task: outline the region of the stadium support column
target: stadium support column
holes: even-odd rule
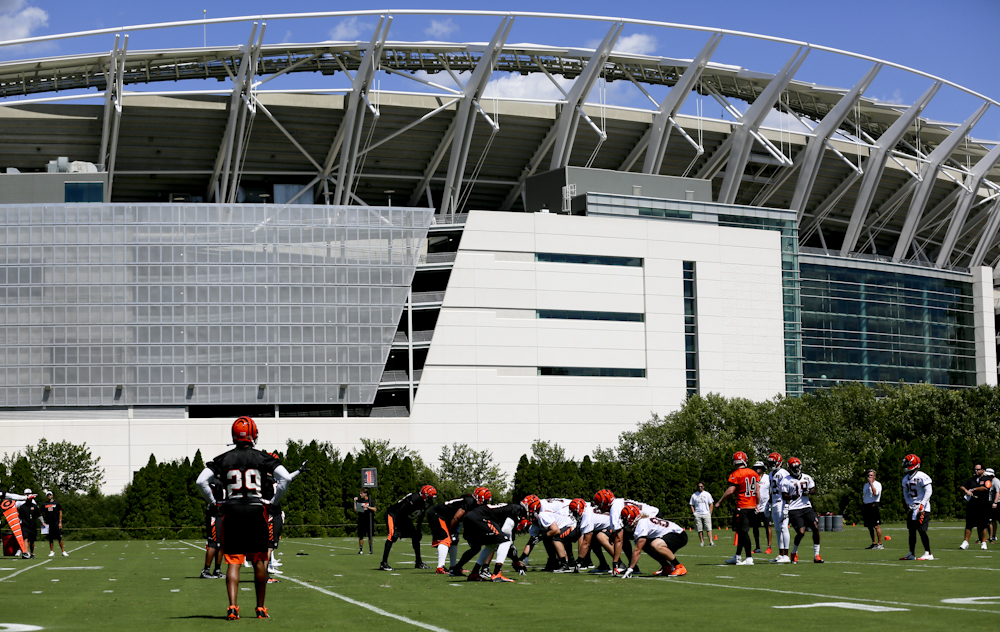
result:
[[[237,74],[233,80],[234,84],[229,103],[227,124],[214,165],[213,172],[206,191],[206,199],[211,201],[222,202],[226,199],[226,189],[228,185],[228,177],[232,156],[232,150],[240,113],[245,106],[243,99],[247,85],[246,78],[251,62],[254,48],[253,43],[257,35],[258,23],[254,22],[251,33],[246,46],[243,50],[243,56]],[[250,72],[251,78],[254,73]]]
[[[412,282],[411,287],[408,292],[406,305],[407,315],[407,340],[408,362],[408,391],[409,413],[412,416],[414,393],[414,367],[413,344],[412,294]]]
[[[908,130],[914,121],[935,95],[941,86],[941,82],[936,82],[879,137],[875,148],[864,165],[864,174],[841,249],[841,256],[846,256],[855,250],[868,212],[876,192],[889,155]]]
[[[989,107],[989,102],[984,102],[963,124],[959,126],[927,156],[927,162],[922,167],[920,172],[922,177],[914,194],[898,239],[893,257],[894,261],[898,262],[906,257],[915,238],[919,222],[937,179],[937,171],[945,160],[953,153],[960,143],[964,140],[971,129],[987,111]]]
[[[463,93],[454,122],[454,127],[451,143],[451,152],[441,205],[441,214],[458,212],[457,204],[460,198],[463,178],[476,120],[478,102],[486,88],[513,23],[513,17],[505,17],[498,28],[463,89]],[[422,192],[424,187],[418,187],[417,191]]]
[[[108,204],[111,200],[114,172],[123,102],[122,92],[126,57],[128,45],[128,34],[123,37],[123,45],[119,49],[119,36],[116,34],[114,49],[111,53],[106,74],[105,101],[102,131],[102,140],[99,158],[99,170],[108,173],[108,184],[104,194],[104,202]]]
[[[865,75],[826,115],[813,131],[813,137],[809,141],[804,151],[798,179],[794,190],[790,208],[797,211],[797,221],[801,223],[807,205],[825,153],[825,148],[830,138],[839,128],[858,100],[874,79],[883,66],[877,62]]]
[[[648,133],[647,140],[648,147],[643,164],[642,174],[659,174],[670,137],[671,126],[675,124],[674,118],[699,79],[702,73],[722,39],[722,34],[713,34],[698,55],[691,63],[660,105]],[[641,140],[634,150],[636,157],[642,149],[643,142]],[[631,168],[630,163],[626,169]]]
[[[551,170],[568,166],[581,113],[580,106],[586,99],[600,75],[624,27],[624,23],[615,23],[598,46],[581,74],[577,78],[567,96],[567,102],[562,108],[555,124],[556,130],[550,166]]]
[[[978,191],[985,176],[1000,159],[1000,144],[998,144],[985,156],[976,163],[966,184],[968,191],[959,188],[955,190],[960,197],[955,209],[951,215],[949,226],[936,261],[936,266],[940,268],[949,264],[955,246],[965,224],[966,219],[978,195]]]
[[[977,385],[997,385],[997,357],[994,306],[993,273],[992,268],[985,266],[972,267],[973,283],[973,290]]]
[[[809,49],[800,47],[757,98],[740,119],[741,125],[736,128],[710,161],[720,165],[728,145],[729,158],[717,201],[726,204],[733,204],[738,193],[747,161],[755,139],[766,146],[766,142],[757,131],[809,53]]]
[[[970,261],[970,267],[982,266],[986,253],[993,247],[997,233],[1000,228],[1000,198],[993,203],[992,210],[988,213],[988,220],[978,243]]]

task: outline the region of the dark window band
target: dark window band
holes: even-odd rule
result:
[[[643,263],[643,258],[572,254],[550,253],[535,253],[535,262],[542,262],[569,263],[581,264],[635,267],[642,267]]]
[[[646,377],[646,369],[620,368],[571,367],[538,367],[538,375],[543,376],[570,376],[593,377],[613,377],[642,378]]]
[[[644,322],[644,314],[640,313],[628,313],[595,311],[559,310],[549,309],[536,310],[536,318],[543,319],[591,320],[599,321]]]

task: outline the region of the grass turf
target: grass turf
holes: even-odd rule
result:
[[[696,535],[678,556],[689,570],[687,577],[671,579],[649,578],[656,563],[644,556],[639,563],[647,577],[628,580],[585,574],[551,574],[531,570],[515,584],[477,584],[413,569],[413,553],[407,542],[396,543],[390,558],[394,573],[376,571],[384,541],[376,540],[374,554],[357,555],[356,541],[349,538],[291,539],[282,542],[285,578],[268,588],[269,621],[253,620],[254,593],[249,569],[242,570],[241,622],[224,622],[226,602],[224,580],[199,579],[204,553],[202,541],[67,542],[70,558],[0,559],[0,624],[27,624],[54,630],[199,630],[266,625],[271,630],[421,630],[418,626],[450,632],[560,629],[603,630],[626,623],[704,629],[769,630],[807,622],[817,626],[835,625],[853,632],[893,628],[984,630],[994,626],[1000,610],[1000,590],[991,586],[1000,552],[957,549],[963,535],[959,525],[945,523],[930,529],[935,562],[902,562],[897,559],[906,552],[907,534],[899,525],[887,525],[884,532],[893,538],[884,551],[863,550],[869,543],[866,529],[848,526],[844,533],[822,533],[824,565],[813,564],[811,539],[803,539],[798,566],[761,563],[753,567],[724,567],[721,560],[733,554],[732,531],[720,531],[716,548],[699,548]],[[778,608],[830,602],[903,609],[877,612],[836,607]],[[423,560],[433,566],[437,556],[424,538]],[[942,601],[993,596],[992,600],[960,603]],[[535,565],[544,560],[539,549]]]

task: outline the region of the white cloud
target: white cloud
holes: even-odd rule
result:
[[[534,73],[527,75],[522,75],[518,73],[509,73],[497,76],[490,84],[484,93],[485,98],[497,97],[512,98],[557,100],[565,97],[546,76],[540,73]],[[556,80],[564,90],[568,92],[574,81],[555,76]]]
[[[354,41],[363,31],[368,32],[371,28],[370,24],[358,21],[358,17],[352,17],[339,22],[329,33],[330,39],[336,41]]]
[[[449,18],[443,21],[437,20],[432,20],[430,26],[425,31],[426,34],[432,37],[438,38],[446,36],[459,29],[459,26],[452,21],[453,20]]]
[[[886,103],[899,104],[903,104],[903,99],[901,95],[901,90],[897,88],[893,93],[891,97],[887,97],[883,96],[881,100]]]
[[[649,55],[656,51],[657,44],[657,40],[654,36],[643,33],[636,33],[619,39],[614,48],[616,52],[632,54]]]
[[[48,22],[48,13],[39,7],[25,6],[25,0],[0,0],[0,41],[31,37],[37,29],[47,26]]]

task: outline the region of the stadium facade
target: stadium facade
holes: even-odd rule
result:
[[[997,383],[993,268],[1000,257],[1000,143],[975,138],[973,128],[996,101],[917,71],[831,49],[778,39],[789,55],[775,74],[712,61],[721,39],[764,37],[643,22],[641,27],[704,32],[703,47],[689,60],[617,52],[627,20],[606,19],[607,34],[595,49],[508,42],[515,20],[573,21],[570,17],[498,13],[489,43],[394,42],[389,29],[394,17],[425,15],[408,11],[371,16],[370,41],[266,44],[267,20],[345,18],[346,13],[209,21],[247,24],[246,45],[144,50],[127,41],[192,24],[95,31],[81,36],[113,45],[112,51],[0,63],[0,283],[0,452],[18,451],[40,439],[86,441],[107,469],[109,489],[119,489],[153,452],[161,460],[220,450],[228,441],[228,421],[242,413],[261,417],[262,446],[316,439],[350,451],[366,436],[406,444],[433,462],[443,444],[458,442],[491,451],[509,472],[534,439],[557,441],[578,457],[697,393],[761,399],[806,393],[844,382],[908,382],[958,389]],[[795,79],[809,54],[864,59],[868,65],[854,86],[834,88]],[[926,92],[913,104],[882,103],[864,93],[887,66],[925,80]],[[555,100],[489,97],[490,80],[514,74],[548,78],[563,95]],[[941,89],[962,91],[982,104],[961,124],[926,120],[921,113]],[[646,94],[654,107],[640,110],[595,102],[606,83],[621,81]],[[683,107],[706,99],[721,106],[728,118],[693,117]],[[348,87],[279,87],[318,73]],[[381,76],[419,87],[420,91],[376,89]],[[158,91],[163,81],[185,82],[169,92]]]

